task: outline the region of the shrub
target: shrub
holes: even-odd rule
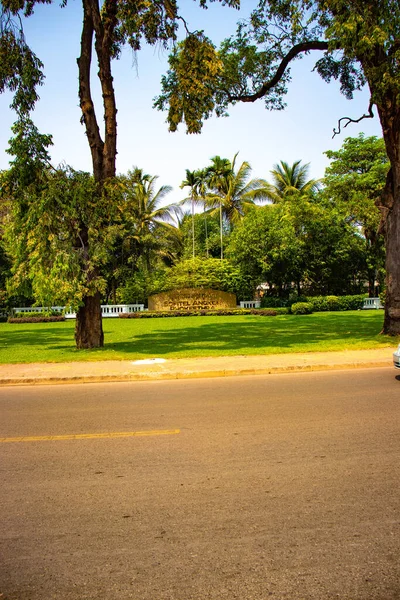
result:
[[[287,300],[274,296],[264,296],[261,298],[261,302],[260,304],[261,308],[271,308],[286,307],[287,305]]]
[[[366,296],[364,295],[344,296],[339,297],[340,305],[339,310],[358,310],[362,308],[364,300]]]
[[[311,304],[314,312],[329,311],[336,311],[357,310],[362,308],[363,302],[365,295],[357,295],[353,296],[324,296],[308,297],[307,302]]]
[[[51,322],[55,322],[66,321],[65,317],[61,315],[59,316],[36,316],[41,313],[36,313],[35,316],[25,316],[26,314],[22,317],[14,318],[16,317],[9,317],[7,320],[8,323],[36,323]]]
[[[131,319],[172,317],[191,316],[237,316],[246,315],[269,316],[275,316],[278,314],[287,313],[287,309],[275,309],[277,310],[269,309],[219,309],[217,310],[188,310],[162,311],[152,312],[148,311],[129,313],[120,313],[119,318]]]
[[[275,308],[278,307],[289,307],[296,303],[303,303],[305,302],[311,304],[313,312],[330,311],[338,311],[357,310],[362,308],[365,295],[332,296],[324,296],[302,297],[304,296],[291,297],[287,299],[275,297],[264,296],[261,301],[261,307]]]
[[[278,308],[275,308],[273,309],[278,315],[283,314],[290,314],[290,308],[288,307],[282,307]]]
[[[142,303],[147,305],[147,298],[163,289],[167,280],[167,269],[152,269],[151,274],[143,271],[139,271],[127,278],[123,285],[122,285],[117,289],[116,296],[117,303],[125,304],[136,303]]]
[[[64,317],[60,311],[50,309],[45,311],[31,311],[17,312],[12,315],[13,319],[33,318],[61,317]]]
[[[198,257],[181,261],[172,267],[168,272],[164,287],[161,291],[165,291],[182,288],[209,288],[233,293],[239,298],[245,297],[253,292],[249,277],[227,259],[203,258]]]
[[[298,315],[302,315],[311,314],[313,311],[313,307],[311,303],[307,302],[297,302],[299,303],[295,303],[291,306],[291,310],[292,314]]]

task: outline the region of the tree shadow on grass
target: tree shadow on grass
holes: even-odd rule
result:
[[[338,314],[319,317],[309,316],[286,319],[257,317],[244,323],[235,321],[235,316],[229,321],[218,322],[217,316],[215,322],[171,329],[155,328],[150,333],[136,334],[129,340],[111,344],[112,350],[126,354],[139,354],[153,356],[173,355],[182,352],[202,354],[249,353],[287,352],[304,350],[305,345],[312,351],[316,345],[327,345],[341,342],[350,345],[378,337],[380,326],[374,319],[359,319],[353,315]]]
[[[320,313],[306,316],[263,317],[251,316],[244,318],[230,317],[218,318],[188,317],[177,319],[152,320],[151,324],[147,321],[133,323],[131,328],[127,322],[105,333],[105,347],[89,351],[77,351],[75,347],[73,326],[67,323],[37,324],[18,324],[4,330],[0,327],[0,351],[11,354],[19,349],[27,350],[22,361],[29,360],[64,360],[69,358],[73,360],[123,358],[151,356],[206,356],[230,354],[260,354],[311,351],[348,348],[365,340],[379,340],[381,319],[346,313]],[[113,342],[113,336],[126,338]],[[46,351],[50,352],[50,357],[44,355]],[[61,354],[57,359],[56,350]]]
[[[63,349],[72,349],[74,346],[74,332],[73,328],[67,328],[62,324],[56,323],[49,325],[37,327],[26,327],[26,325],[16,323],[14,329],[5,331],[0,328],[0,348],[10,348],[13,346],[45,346]]]

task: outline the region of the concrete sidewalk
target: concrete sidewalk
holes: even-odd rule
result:
[[[0,365],[0,385],[24,385],[132,381],[218,377],[325,370],[382,367],[393,367],[392,355],[396,347],[390,347],[381,349],[352,351],[244,356],[235,356],[165,360],[157,358],[139,361],[116,361],[49,363],[12,364]]]

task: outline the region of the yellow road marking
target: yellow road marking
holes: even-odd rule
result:
[[[21,442],[50,441],[75,440],[86,439],[118,438],[129,437],[157,436],[164,435],[175,435],[180,433],[180,429],[175,429],[173,430],[155,430],[145,431],[123,432],[94,433],[78,434],[55,435],[39,436],[30,436],[10,437],[0,438],[0,443]]]

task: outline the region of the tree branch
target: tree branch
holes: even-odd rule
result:
[[[100,134],[91,93],[90,71],[92,56],[92,46],[94,27],[90,7],[87,0],[83,0],[83,10],[84,14],[81,38],[81,51],[80,56],[77,60],[79,73],[79,93],[80,105],[82,112],[82,116],[85,126],[92,157],[93,169],[94,176],[96,181],[100,181],[103,176],[103,150],[104,144]]]
[[[350,123],[358,123],[364,119],[369,118],[374,118],[374,114],[372,109],[373,105],[373,101],[370,101],[368,110],[368,114],[365,114],[361,116],[361,117],[357,119],[353,119],[349,117],[344,117],[339,119],[338,122],[338,129],[333,128],[333,134],[332,139],[337,135],[341,133],[342,121],[346,121],[347,122],[343,125],[343,129],[347,127]]]
[[[115,165],[117,150],[117,129],[116,116],[117,112],[111,67],[111,60],[113,39],[115,28],[117,24],[117,4],[115,0],[105,0],[102,7],[102,14],[100,14],[100,9],[98,0],[89,0],[91,7],[91,11],[95,35],[95,48],[98,60],[99,69],[98,74],[102,89],[105,130],[103,157],[103,178],[115,177]]]
[[[178,15],[177,15],[176,19],[182,21],[183,24],[187,35],[191,35],[195,32],[191,32],[188,27],[187,22],[182,16]]]
[[[256,93],[247,95],[239,95],[235,96],[229,95],[229,101],[254,102],[267,94],[269,90],[273,88],[280,80],[284,74],[286,69],[291,61],[300,54],[313,50],[328,50],[328,42],[316,40],[302,43],[293,46],[280,63],[275,74],[270,81],[264,83]]]

